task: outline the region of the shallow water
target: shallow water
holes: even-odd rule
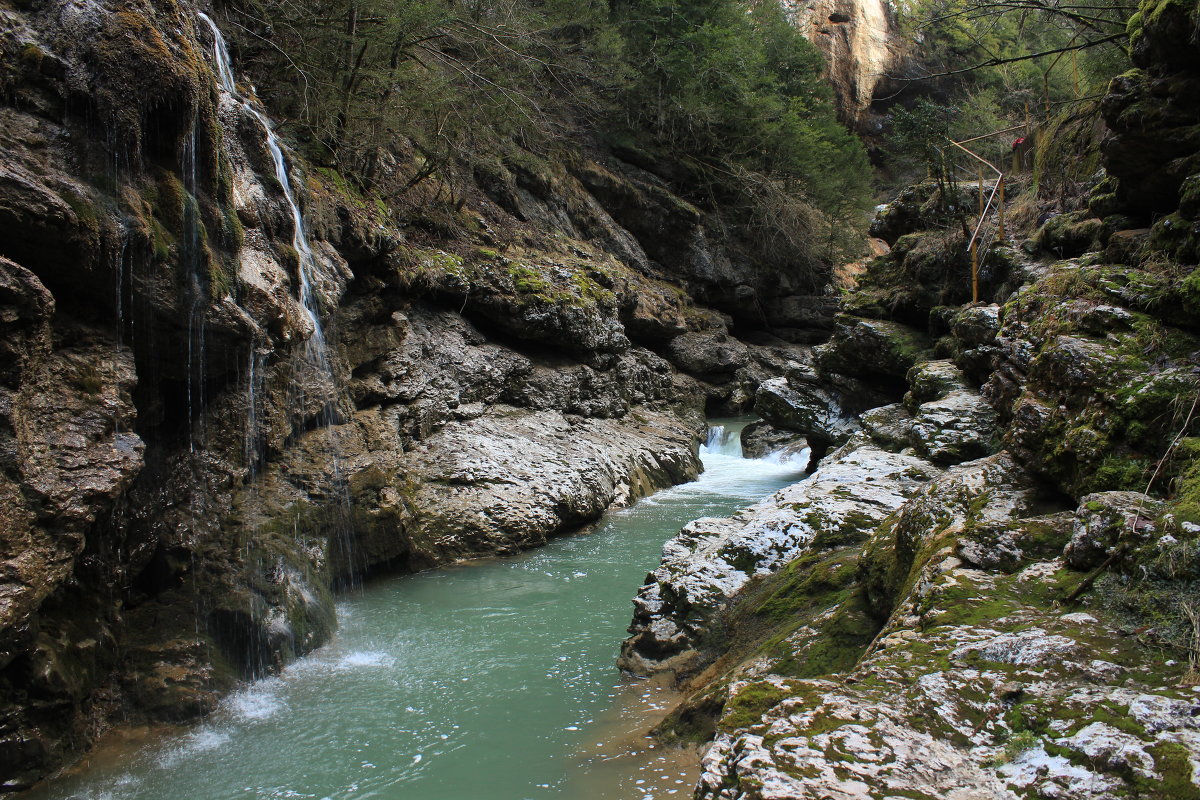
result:
[[[217,712],[199,725],[139,745],[111,744],[90,755],[87,766],[26,795],[26,799],[95,798],[130,800],[273,798],[500,800],[550,798],[687,797],[696,775],[685,775],[687,763],[662,754],[633,768],[621,762],[618,751],[651,746],[638,728],[668,701],[663,686],[623,678],[613,664],[632,611],[630,600],[647,572],[658,564],[662,543],[694,517],[725,515],[803,477],[804,461],[742,460],[736,446],[739,425],[731,421],[701,450],[706,469],[698,481],[657,493],[627,509],[610,513],[592,530],[515,557],[482,561],[377,582],[339,604],[340,629],[332,642],[273,677],[257,681],[226,699]],[[655,771],[654,782],[633,775],[635,769]]]

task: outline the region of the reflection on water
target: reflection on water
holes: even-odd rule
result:
[[[740,458],[736,424],[726,424],[701,452],[707,469],[698,481],[669,489],[607,516],[594,530],[512,558],[488,560],[382,581],[344,600],[339,609],[340,631],[331,643],[272,678],[261,680],[228,697],[207,721],[183,731],[155,732],[141,743],[113,742],[91,754],[87,767],[29,793],[28,799],[83,798],[138,800],[253,798],[501,800],[560,797],[687,797],[695,779],[693,755],[658,751],[643,733],[673,698],[668,688],[650,682],[623,680],[613,663],[631,616],[631,599],[646,573],[657,565],[662,544],[686,522],[700,516],[725,515],[803,477],[804,458],[784,463]]]

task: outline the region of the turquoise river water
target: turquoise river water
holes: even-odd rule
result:
[[[604,517],[595,528],[512,558],[492,559],[375,582],[339,603],[340,629],[332,642],[271,678],[256,681],[227,698],[217,712],[198,725],[180,730],[155,731],[100,747],[85,764],[29,793],[23,800],[78,798],[125,800],[236,800],[255,798],[431,800],[619,799],[686,798],[697,776],[695,755],[658,749],[644,734],[672,697],[664,686],[621,676],[613,663],[631,616],[631,597],[660,557],[661,545],[687,521],[702,516],[724,516],[803,477],[803,461],[741,459],[735,422],[716,422],[702,455],[706,470],[698,481],[660,492]]]

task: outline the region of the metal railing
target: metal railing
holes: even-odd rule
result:
[[[972,303],[978,303],[979,299],[980,244],[985,231],[985,225],[993,208],[996,209],[998,222],[997,241],[1003,242],[1005,238],[1004,210],[1006,173],[992,162],[965,146],[965,145],[993,137],[1026,129],[1027,125],[1020,125],[959,141],[949,140],[949,144],[969,156],[977,166],[978,174],[979,214],[978,220],[969,238],[967,247],[971,257],[972,283]],[[995,182],[985,200],[984,193],[984,167],[991,169],[995,174]]]

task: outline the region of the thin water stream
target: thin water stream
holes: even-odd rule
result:
[[[269,798],[516,800],[527,798],[684,798],[697,776],[689,763],[663,755],[622,764],[619,750],[653,751],[643,734],[665,700],[661,685],[623,678],[613,664],[631,614],[630,601],[646,572],[657,565],[662,544],[691,518],[727,514],[803,477],[804,460],[783,463],[740,458],[737,423],[716,428],[702,454],[706,469],[698,481],[663,491],[606,517],[592,531],[556,540],[533,552],[380,581],[343,599],[339,607],[340,629],[331,643],[272,678],[257,681],[228,698],[208,720],[184,731],[154,732],[140,743],[126,741],[92,753],[86,766],[28,794],[27,800],[81,798],[135,800]]]

